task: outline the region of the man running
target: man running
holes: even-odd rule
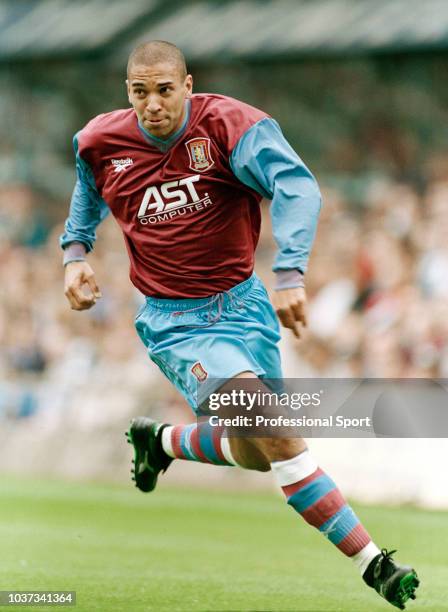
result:
[[[320,206],[320,193],[314,177],[283,137],[279,125],[264,112],[227,96],[192,93],[192,76],[187,73],[184,56],[176,46],[159,40],[139,45],[129,56],[126,84],[131,108],[98,115],[75,136],[77,180],[61,245],[64,250],[65,293],[73,310],[90,309],[101,295],[86,255],[93,247],[97,225],[110,210],[122,229],[130,260],[130,280],[147,297],[136,318],[136,328],[152,359],[198,413],[209,395],[219,390],[239,388],[248,380],[256,389],[265,389],[263,380],[280,380],[282,376],[278,347],[279,321],[299,338],[302,325],[306,325],[304,279]],[[133,421],[128,436],[135,449],[135,485],[144,492],[153,490],[159,475],[175,458],[273,472],[290,505],[355,563],[366,583],[395,607],[402,608],[420,583],[413,568],[396,564],[390,551],[379,550],[330,477],[319,468],[302,438],[228,437],[223,427],[212,427],[208,421],[173,426],[141,416]],[[272,224],[278,251],[273,268],[276,281],[272,307],[263,284],[254,273],[254,254],[260,231],[260,201],[264,197],[270,200]]]

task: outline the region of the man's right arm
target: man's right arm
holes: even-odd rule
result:
[[[92,250],[96,237],[96,228],[109,212],[108,206],[100,196],[97,189],[92,171],[89,166],[79,155],[77,134],[74,139],[74,146],[76,154],[76,164],[77,180],[72,196],[69,216],[65,224],[65,230],[60,239],[60,244],[64,251],[65,281],[65,294],[72,308],[76,310],[82,310],[90,308],[101,295],[97,285],[92,268],[85,260],[86,253]]]

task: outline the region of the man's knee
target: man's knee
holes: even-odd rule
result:
[[[263,455],[266,460],[270,463],[277,461],[282,461],[290,459],[305,451],[307,448],[305,441],[301,438],[279,438],[254,438],[254,442],[257,448]]]
[[[307,449],[305,441],[299,437],[294,438],[276,437],[258,437],[254,435],[246,438],[239,426],[228,428],[231,452],[238,464],[242,467],[265,472],[270,470],[270,464],[275,461],[281,461],[291,459]],[[269,390],[253,371],[243,371],[228,381],[219,389],[220,393],[232,390],[257,390],[269,393]],[[256,406],[258,412],[263,413],[263,406]],[[249,384],[241,379],[253,379]]]
[[[300,438],[243,438],[230,436],[229,441],[232,454],[238,464],[242,467],[259,471],[264,472],[270,471],[271,467],[270,464],[275,461],[281,461],[290,459],[298,455],[306,450],[307,446],[304,440]]]
[[[248,469],[262,472],[266,472],[270,471],[270,464],[263,455],[257,448],[252,439],[240,437],[230,436],[229,441],[231,452],[233,457],[239,466]]]

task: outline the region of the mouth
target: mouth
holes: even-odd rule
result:
[[[149,118],[145,120],[146,123],[151,126],[156,126],[161,124],[162,123],[164,119],[162,118],[157,118],[159,119],[153,118]]]

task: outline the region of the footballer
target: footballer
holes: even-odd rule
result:
[[[298,337],[306,324],[304,279],[322,199],[315,178],[286,140],[277,122],[263,111],[230,97],[213,94],[193,94],[193,78],[187,71],[184,56],[175,45],[161,40],[140,44],[129,56],[126,85],[131,108],[101,114],[89,122],[74,138],[77,178],[61,244],[64,251],[65,294],[73,310],[90,309],[101,296],[93,270],[85,258],[94,246],[97,225],[111,212],[122,230],[130,262],[130,280],[146,298],[135,319],[136,329],[152,360],[198,414],[209,396],[223,388],[230,390],[249,380],[253,388],[266,389],[263,380],[281,380],[282,374],[278,347],[280,323]],[[397,563],[392,556],[395,551],[380,550],[332,480],[317,464],[303,439],[227,436],[225,429],[200,421],[183,425],[159,423],[146,416],[134,419],[127,436],[134,447],[134,477],[137,488],[147,493],[155,488],[159,473],[168,469],[174,458],[272,472],[289,505],[353,562],[366,584],[394,606],[403,610],[408,599],[414,599],[419,581],[413,567]],[[260,232],[262,198],[269,199],[273,233],[278,249],[273,266],[276,279],[272,305],[265,288],[254,272],[254,254]]]

